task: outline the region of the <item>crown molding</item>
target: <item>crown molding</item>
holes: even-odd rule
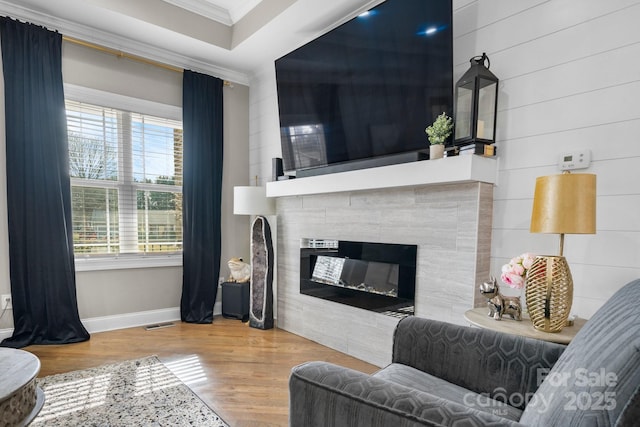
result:
[[[216,21],[231,27],[236,23],[250,11],[256,7],[262,0],[235,0],[232,5],[228,9],[219,6],[207,0],[162,0],[173,5]]]
[[[212,75],[219,78],[240,84],[249,85],[249,78],[247,74],[222,67],[215,64],[186,56],[176,52],[165,50],[149,44],[134,40],[109,32],[100,30],[67,20],[51,16],[4,0],[0,0],[0,10],[5,14],[14,18],[40,25],[59,32],[64,35],[113,49],[118,50],[123,50],[130,54],[162,63]]]
[[[206,1],[202,0],[162,0],[164,1],[178,7],[208,18],[228,26],[232,26],[234,22],[229,11],[228,10]]]
[[[233,8],[229,9],[229,14],[231,18],[231,21],[235,24],[263,1],[264,0],[245,0],[244,2],[240,2],[238,5]]]

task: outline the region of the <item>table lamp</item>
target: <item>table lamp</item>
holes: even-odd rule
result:
[[[275,200],[266,197],[266,188],[259,186],[235,186],[234,191],[234,215],[257,215],[251,226],[250,255],[251,272],[250,285],[250,301],[249,326],[260,329],[270,329],[274,327],[273,304],[273,282],[274,252],[270,226],[265,216],[275,214]]]
[[[527,273],[525,295],[527,306],[534,328],[546,332],[559,332],[565,325],[571,310],[573,295],[573,282],[569,266],[563,255],[564,241],[564,234],[595,234],[596,200],[596,176],[592,174],[573,174],[566,172],[562,174],[538,177],[536,181],[530,229],[531,233],[552,233],[560,235],[559,256],[538,256]]]
[[[261,186],[234,186],[234,214],[239,215],[271,215],[275,214],[275,199],[266,197],[266,188]]]

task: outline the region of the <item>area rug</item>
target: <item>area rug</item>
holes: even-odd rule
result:
[[[198,426],[227,427],[229,426],[155,356],[145,358],[44,377],[37,380],[38,385],[43,389],[45,396],[44,406],[31,426]]]

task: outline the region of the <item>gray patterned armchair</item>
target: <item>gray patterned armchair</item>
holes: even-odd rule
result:
[[[638,426],[640,418],[640,280],[635,280],[619,290],[585,325],[568,346],[481,329],[454,325],[416,317],[409,317],[399,322],[394,335],[392,363],[374,374],[369,375],[325,362],[311,362],[295,367],[290,375],[290,427],[335,426],[340,427],[477,426]]]

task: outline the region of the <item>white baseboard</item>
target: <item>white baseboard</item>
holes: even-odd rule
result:
[[[158,323],[176,321],[180,321],[180,311],[179,307],[130,313],[108,316],[97,317],[82,319],[80,320],[89,333],[95,333],[114,330],[141,326]],[[0,340],[11,337],[13,332],[13,328],[0,329]],[[221,302],[217,302],[214,306],[214,315],[219,315],[222,313]]]
[[[3,340],[12,336],[13,332],[13,328],[7,328],[5,329],[0,329],[0,340]]]
[[[140,312],[128,313],[117,315],[80,319],[89,333],[94,333],[135,327],[164,322],[176,321],[180,321],[180,311],[178,307],[163,309]]]

